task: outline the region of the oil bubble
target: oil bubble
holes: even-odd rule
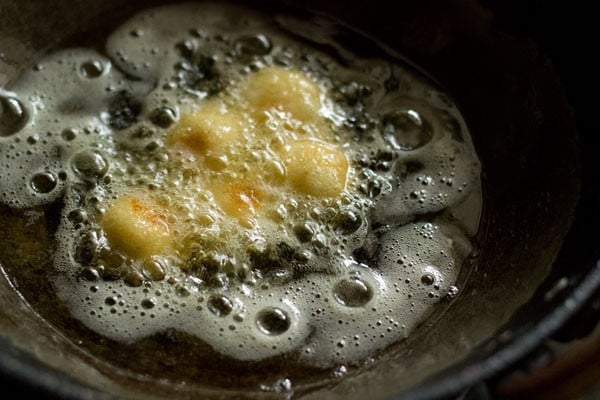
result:
[[[102,62],[98,60],[91,60],[82,64],[80,68],[80,72],[82,76],[89,79],[93,79],[98,77],[102,74],[104,70],[104,66]]]
[[[136,270],[130,269],[131,270],[127,271],[123,277],[123,279],[126,285],[133,287],[137,287],[141,286],[144,282],[144,278],[142,274]]]
[[[97,232],[92,230],[93,231],[89,231],[82,236],[80,241],[77,245],[75,251],[74,257],[76,261],[82,265],[87,265],[92,262],[96,256],[98,252],[102,245],[101,240]]]
[[[351,210],[344,210],[337,214],[333,219],[333,223],[337,232],[341,234],[347,235],[352,233],[358,230],[362,224],[362,218],[358,213]]]
[[[97,151],[82,151],[74,156],[72,160],[72,166],[75,172],[79,174],[80,176],[88,178],[100,178],[108,171],[108,165],[104,158]]]
[[[243,58],[248,58],[254,56],[260,56],[268,54],[271,50],[272,45],[269,39],[265,35],[261,34],[250,36],[243,36],[236,40],[235,45],[235,50],[237,55]]]
[[[117,300],[116,297],[112,296],[106,298],[105,299],[104,303],[109,306],[113,306],[117,304]]]
[[[421,281],[424,285],[428,286],[432,285],[435,281],[435,277],[431,274],[429,273],[427,273],[423,275],[422,274]]]
[[[262,310],[257,314],[256,324],[260,331],[267,335],[274,336],[279,335],[287,331],[292,323],[284,311],[278,308],[271,307]]]
[[[215,315],[221,317],[227,316],[233,309],[233,305],[231,301],[226,296],[220,295],[214,295],[209,298],[207,303],[208,309]]]
[[[147,298],[143,300],[142,300],[141,304],[143,308],[147,309],[151,309],[155,307],[156,303],[156,299],[154,298]]]
[[[294,228],[294,233],[298,239],[302,242],[309,242],[313,237],[315,233],[315,229],[314,224],[308,222],[297,224]]]
[[[66,129],[62,131],[61,136],[65,141],[71,141],[75,139],[77,135],[77,131],[73,129]]]
[[[341,280],[333,287],[333,295],[337,302],[344,306],[351,307],[361,307],[367,304],[373,298],[373,291],[369,285],[358,277],[352,277],[350,278]]]
[[[159,107],[151,112],[150,117],[150,121],[155,125],[162,128],[167,128],[173,124],[177,119],[176,112],[172,108],[168,107]]]
[[[97,269],[90,267],[85,267],[81,272],[81,277],[85,280],[89,282],[94,282],[100,279],[100,275]]]
[[[0,95],[0,137],[4,137],[12,135],[20,131],[26,124],[29,118],[26,110],[20,101],[17,98]]]
[[[453,286],[450,286],[446,295],[446,297],[448,300],[452,300],[454,299],[458,296],[459,292],[459,288],[457,286],[451,285]]]
[[[165,268],[164,264],[166,263],[162,260],[154,259],[148,261],[143,264],[142,269],[143,274],[148,278],[154,281],[159,281],[165,278]]]
[[[57,184],[57,178],[53,173],[49,172],[41,172],[34,175],[31,180],[31,187],[36,193],[45,194],[52,192],[56,188]]]
[[[70,211],[67,216],[70,221],[75,224],[84,223],[87,219],[87,212],[83,209],[76,209],[71,211]]]
[[[433,137],[433,128],[430,122],[420,113],[415,109],[411,107],[405,107],[394,111],[386,115],[383,120],[384,125],[383,130],[383,136],[387,143],[394,149],[408,151],[415,150],[429,143]]]

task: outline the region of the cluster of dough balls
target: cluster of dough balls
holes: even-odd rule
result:
[[[201,101],[182,113],[178,121],[167,133],[167,143],[173,159],[184,159],[198,178],[196,181],[211,193],[208,199],[216,208],[216,212],[239,222],[240,227],[255,228],[282,200],[284,194],[304,198],[320,199],[337,197],[345,190],[350,167],[344,150],[336,145],[332,128],[320,113],[322,93],[320,87],[303,73],[280,67],[268,67],[252,73],[225,94]],[[135,258],[142,258],[169,252],[177,233],[186,232],[186,227],[178,223],[179,217],[152,198],[151,194],[138,191],[117,199],[106,211],[101,220],[101,224],[112,246]]]

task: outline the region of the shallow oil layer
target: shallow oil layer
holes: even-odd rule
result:
[[[239,9],[210,4],[173,6],[140,13],[109,36],[105,55],[86,49],[67,49],[48,56],[5,92],[0,92],[2,126],[0,141],[2,164],[0,201],[18,211],[51,206],[47,226],[53,246],[52,262],[46,267],[52,295],[40,311],[44,315],[59,302],[80,324],[109,342],[135,349],[137,360],[128,364],[144,366],[156,360],[153,351],[164,339],[165,332],[201,343],[193,360],[202,355],[267,365],[276,357],[293,357],[296,363],[317,368],[338,368],[348,363],[359,363],[410,334],[431,313],[435,304],[458,293],[454,285],[463,260],[471,250],[468,237],[476,231],[480,210],[479,165],[465,124],[453,103],[432,84],[409,68],[387,60],[360,59],[338,46],[336,59],[292,38],[267,19]],[[113,269],[99,269],[99,256],[115,259],[98,222],[111,201],[137,188],[170,194],[179,204],[194,206],[196,199],[179,170],[173,168],[165,145],[170,119],[177,120],[185,108],[224,93],[254,71],[274,64],[304,72],[323,90],[322,117],[334,128],[333,141],[344,149],[351,164],[352,175],[343,199],[324,202],[309,198],[289,198],[271,234],[261,236],[278,249],[272,253],[279,262],[273,274],[249,262],[249,276],[205,276],[183,267],[188,260],[182,257],[164,258],[154,271],[118,256]],[[294,228],[305,222],[314,227],[310,241]],[[187,353],[164,355],[164,359],[177,365]],[[249,243],[226,248],[239,258]],[[32,215],[24,211],[22,219],[34,223]],[[186,371],[181,378],[194,376],[198,372]]]

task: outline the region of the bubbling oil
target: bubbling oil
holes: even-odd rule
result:
[[[200,340],[220,355],[236,361],[258,362],[296,353],[298,363],[317,368],[337,368],[341,365],[358,364],[411,334],[433,311],[437,302],[457,296],[456,282],[462,263],[472,250],[469,237],[476,233],[480,210],[480,166],[464,120],[457,108],[438,87],[416,71],[394,59],[362,59],[333,41],[337,58],[312,46],[309,33],[302,41],[269,18],[244,9],[218,4],[182,4],[147,10],[131,18],[108,37],[104,54],[85,48],[64,49],[49,55],[0,95],[0,202],[18,210],[61,204],[48,277],[58,297],[75,319],[94,333],[118,343],[134,345],[160,333],[175,330]],[[190,177],[190,167],[168,149],[168,132],[190,107],[225,95],[236,97],[235,87],[254,72],[274,67],[302,72],[321,89],[320,115],[333,134],[328,139],[342,150],[349,161],[348,183],[341,196],[325,200],[288,191],[278,198],[267,221],[257,228],[241,226],[213,212],[207,188]],[[138,189],[157,196],[166,209],[183,209],[191,233],[181,240],[186,250],[174,255],[156,255],[142,262],[113,248],[99,222],[112,202]],[[260,156],[260,142],[250,141],[243,148]]]

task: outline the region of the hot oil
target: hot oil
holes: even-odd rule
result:
[[[2,127],[0,145],[3,167],[0,200],[12,209],[2,214],[8,225],[45,232],[46,245],[33,248],[33,261],[24,258],[31,241],[5,228],[0,236],[9,244],[0,256],[21,293],[41,315],[101,361],[159,379],[218,387],[285,391],[327,379],[336,379],[412,333],[433,312],[457,294],[456,282],[463,260],[469,255],[480,212],[479,165],[466,125],[455,105],[441,90],[416,71],[392,58],[360,58],[328,37],[312,37],[310,26],[284,16],[273,21],[245,10],[210,4],[172,6],[140,13],[108,36],[105,52],[84,48],[59,50],[38,63],[2,95]],[[98,221],[113,201],[138,188],[157,193],[174,207],[202,208],[203,186],[195,195],[185,177],[186,162],[172,164],[173,155],[167,148],[167,132],[186,108],[229,92],[257,70],[276,66],[303,72],[322,89],[321,114],[333,131],[330,141],[343,148],[350,164],[348,185],[341,197],[331,200],[284,195],[274,229],[259,230],[265,246],[253,248],[244,227],[225,237],[210,234],[198,244],[202,252],[155,259],[150,267],[113,250]],[[215,252],[202,251],[218,242]]]

